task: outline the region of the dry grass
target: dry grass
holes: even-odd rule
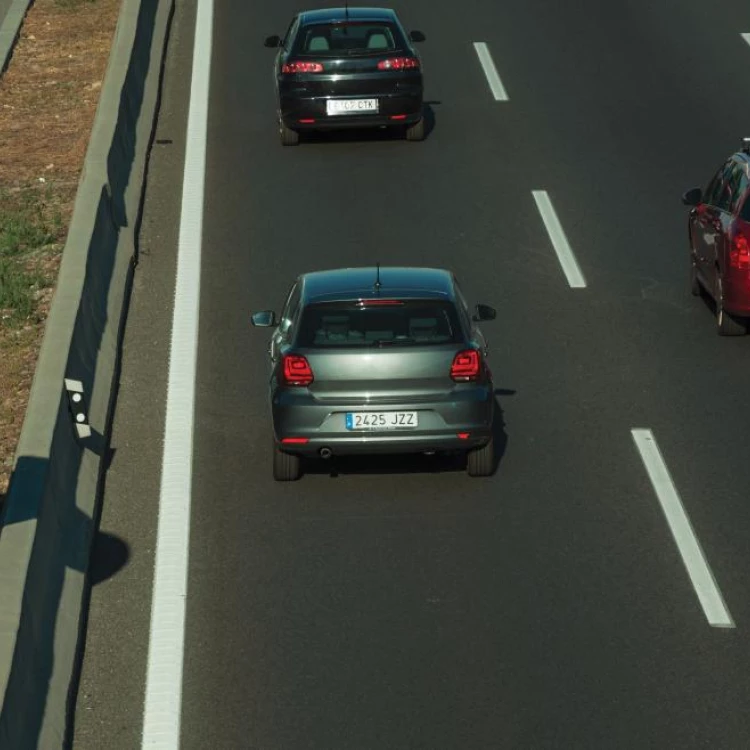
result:
[[[36,0],[25,20],[10,66],[0,78],[0,262],[5,264],[4,291],[9,292],[11,277],[20,294],[7,297],[14,300],[14,308],[0,309],[0,496],[5,492],[24,413],[70,216],[120,7],[120,0]]]

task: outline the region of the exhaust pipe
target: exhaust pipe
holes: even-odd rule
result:
[[[324,447],[320,449],[319,454],[322,459],[330,459],[332,455],[332,453],[331,449],[327,447]]]

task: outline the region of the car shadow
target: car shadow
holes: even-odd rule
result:
[[[400,127],[359,128],[325,131],[300,131],[300,144],[348,143],[372,141],[405,141],[404,129]],[[424,102],[425,140],[429,138],[436,125],[436,120],[433,106],[441,103],[437,101]]]
[[[329,459],[303,459],[302,472],[309,475],[326,475],[333,479],[342,475],[413,474],[435,474],[465,472],[467,463],[466,454],[462,452],[445,452],[432,455],[416,454],[384,454],[361,456],[334,456]],[[496,389],[495,418],[493,424],[493,435],[495,450],[493,474],[497,471],[506,451],[508,439],[503,411],[498,400],[497,395],[512,395],[516,392],[512,390]]]

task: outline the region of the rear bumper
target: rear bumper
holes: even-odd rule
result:
[[[309,394],[294,394],[280,389],[271,400],[275,442],[285,451],[299,455],[317,456],[322,448],[328,448],[335,455],[346,455],[388,453],[415,453],[437,451],[467,450],[486,444],[492,436],[494,412],[494,392],[491,386],[479,386],[456,391],[449,399],[428,403],[407,403],[380,405],[356,403],[333,406],[322,404]],[[418,427],[414,429],[380,430],[346,430],[346,413],[353,411],[416,411],[418,415]],[[304,443],[284,444],[284,438],[303,439]]]
[[[280,102],[280,115],[284,125],[295,130],[328,130],[352,128],[389,126],[394,127],[414,124],[422,118],[422,95],[370,95],[359,97],[336,97],[341,99],[365,98],[378,100],[378,112],[328,116],[325,104],[330,97],[309,97],[305,98],[283,97]]]

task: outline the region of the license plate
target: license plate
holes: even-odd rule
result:
[[[351,430],[380,430],[403,429],[415,429],[418,425],[418,412],[414,411],[399,412],[360,412],[346,413],[346,429]]]
[[[357,99],[343,100],[329,99],[327,102],[327,113],[329,116],[353,114],[366,113],[378,113],[378,99]]]

